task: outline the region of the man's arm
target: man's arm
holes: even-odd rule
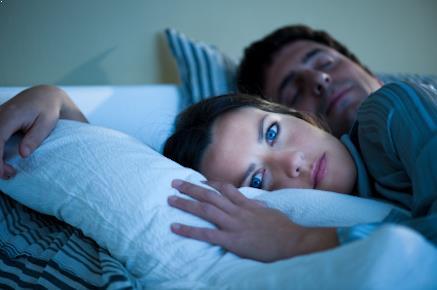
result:
[[[394,83],[385,86],[370,96],[363,104],[358,113],[360,149],[370,174],[374,180],[373,185],[378,194],[386,199],[403,205],[412,211],[412,218],[405,218],[393,212],[383,221],[402,224],[416,230],[437,246],[437,102],[437,93],[428,87],[405,83]],[[378,224],[372,224],[339,229],[339,238],[342,243],[365,237],[378,227]]]

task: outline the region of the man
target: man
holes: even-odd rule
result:
[[[301,25],[283,27],[273,32],[260,40],[255,42],[245,50],[244,56],[239,68],[237,81],[239,90],[246,93],[262,95],[266,98],[289,106],[297,109],[311,112],[326,120],[335,135],[339,136],[348,131],[354,121],[358,107],[367,96],[382,86],[382,82],[375,77],[371,71],[361,64],[359,60],[344,46],[325,32]]]

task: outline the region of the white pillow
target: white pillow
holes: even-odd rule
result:
[[[332,192],[309,189],[284,189],[268,192],[259,189],[251,188],[241,188],[240,190],[247,196],[264,202],[265,205],[280,210],[296,223],[307,226],[333,226],[337,227],[348,226],[364,223],[380,222],[389,214],[392,209],[396,209],[399,214],[403,214],[406,218],[411,214],[405,210],[385,202]]]
[[[18,174],[10,181],[0,180],[0,189],[18,201],[38,211],[52,215],[80,229],[100,245],[108,249],[112,255],[124,263],[129,271],[149,285],[172,281],[193,281],[190,287],[218,283],[217,277],[212,281],[205,281],[208,271],[236,261],[241,266],[270,267],[265,264],[244,260],[206,243],[179,237],[170,232],[169,227],[173,221],[198,226],[210,227],[210,224],[195,217],[168,206],[167,197],[178,192],[170,187],[171,180],[175,178],[185,179],[197,183],[204,178],[197,172],[184,168],[159,154],[135,139],[117,131],[71,121],[60,121],[52,133],[30,158],[22,160],[13,152],[16,148],[8,145],[9,162],[18,169]],[[301,223],[326,225],[351,224],[358,222],[378,221],[387,214],[391,206],[354,197],[317,191],[290,190],[273,193],[250,189],[245,189],[249,197],[256,197],[282,209]],[[347,219],[343,218],[347,211]]]

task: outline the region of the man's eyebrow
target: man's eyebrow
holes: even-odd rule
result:
[[[310,51],[303,57],[302,62],[304,64],[308,63],[309,61],[310,60],[318,54],[324,51],[320,48],[316,48]]]
[[[283,79],[281,82],[276,95],[277,95],[279,99],[282,94],[283,89],[285,88],[287,84],[291,82],[294,78],[295,77],[295,73],[294,71],[290,71]]]
[[[281,96],[282,91],[288,83],[292,81],[293,80],[295,76],[295,73],[292,69],[284,78],[281,82],[279,87],[277,91],[277,96]],[[307,63],[318,54],[324,51],[320,48],[314,48],[304,55],[304,56],[301,61],[302,64],[306,64]]]
[[[268,114],[266,114],[260,119],[258,127],[258,136],[257,141],[258,143],[262,143],[264,139],[264,124],[265,120],[268,116]],[[251,163],[245,173],[240,183],[240,187],[241,186],[243,185],[245,180],[247,179],[250,174],[255,168],[255,164],[253,163]]]

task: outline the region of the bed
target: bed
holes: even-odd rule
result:
[[[170,194],[179,194],[169,186],[172,178],[183,178],[198,184],[203,178],[200,174],[167,160],[160,155],[163,143],[171,132],[175,115],[188,105],[217,94],[235,91],[236,62],[209,44],[193,40],[174,29],[166,29],[165,36],[178,67],[181,85],[98,86],[77,86],[63,87],[86,116],[92,125],[86,125],[65,121],[60,122],[44,144],[30,157],[23,161],[17,155],[16,146],[20,136],[14,137],[5,148],[5,156],[20,172],[13,180],[0,182],[0,288],[63,289],[359,289],[424,289],[437,288],[437,250],[421,236],[406,228],[395,225],[383,226],[366,238],[332,250],[267,264],[243,259],[212,245],[178,237],[170,232],[169,224],[176,221],[194,225],[212,227],[213,225],[169,207],[166,201]],[[403,214],[409,213],[386,203],[328,192],[309,190],[281,190],[269,193],[243,187],[242,192],[284,212],[295,222],[309,226],[343,226],[381,221],[394,210]],[[402,79],[437,86],[437,78],[431,76],[378,74],[384,82]],[[0,87],[0,103],[11,97],[26,87]]]
[[[268,264],[242,259],[224,251],[218,247],[177,237],[169,231],[169,223],[176,220],[197,225],[213,226],[166,206],[166,197],[175,192],[168,186],[171,179],[176,177],[198,182],[203,178],[197,173],[180,167],[159,156],[164,141],[170,133],[175,115],[187,105],[180,87],[173,85],[143,85],[139,86],[89,86],[63,87],[94,126],[63,123],[56,128],[47,142],[27,161],[12,156],[12,161],[23,173],[10,182],[1,182],[0,207],[0,288],[81,289],[277,289],[413,289],[437,287],[437,249],[419,235],[403,227],[392,225],[384,226],[367,238],[333,250],[299,257]],[[251,189],[243,189],[247,196],[257,198],[283,211],[297,222],[308,225],[339,226],[380,221],[392,210],[392,206],[376,201],[317,191],[280,191],[268,193]],[[0,102],[6,101],[24,87],[1,87]],[[134,172],[131,168],[125,172],[117,167],[122,162],[128,163],[139,160]],[[70,161],[79,155],[92,166],[78,166]],[[105,173],[118,171],[106,180],[101,178],[100,167],[105,167]],[[84,141],[79,145],[71,141],[75,133]],[[7,148],[7,155],[14,156],[13,144]],[[113,153],[115,159],[105,160],[107,151]],[[136,180],[126,185],[126,176]],[[81,182],[88,184],[85,190],[79,186]],[[138,155],[131,153],[137,150],[144,154]],[[144,175],[150,180],[144,184]],[[101,186],[109,181],[110,187]],[[71,179],[61,178],[62,173]],[[77,196],[67,195],[74,191]],[[110,144],[114,138],[118,143]]]

